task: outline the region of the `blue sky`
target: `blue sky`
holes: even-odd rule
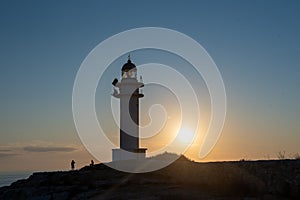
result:
[[[236,145],[235,152],[243,143],[237,138],[244,138],[253,146],[258,145],[256,149],[260,147],[259,141],[269,141],[260,151],[269,154],[275,151],[286,150],[292,153],[299,152],[300,129],[299,125],[300,113],[300,93],[298,88],[300,84],[300,56],[300,24],[299,1],[151,1],[34,1],[0,1],[0,87],[1,91],[0,118],[0,145],[5,146],[9,144],[37,141],[45,141],[69,143],[80,143],[75,130],[72,117],[72,88],[75,77],[81,63],[86,56],[98,43],[115,34],[133,28],[150,26],[170,28],[184,33],[199,42],[210,54],[218,66],[224,80],[228,101],[228,113],[223,136],[229,138],[235,138],[230,142],[222,145]],[[244,154],[250,156],[263,156],[252,152],[249,147]],[[235,158],[228,149],[228,158]]]

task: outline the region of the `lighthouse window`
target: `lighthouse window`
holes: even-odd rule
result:
[[[133,69],[128,72],[128,77],[132,78],[136,78],[136,69]]]
[[[122,72],[122,78],[127,78],[127,72]]]

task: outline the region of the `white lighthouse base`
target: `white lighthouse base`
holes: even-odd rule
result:
[[[112,149],[112,161],[129,160],[141,160],[146,158],[146,148],[141,148],[134,150],[134,152],[124,151],[126,150],[120,149]]]

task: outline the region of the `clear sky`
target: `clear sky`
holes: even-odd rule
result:
[[[220,139],[214,149],[205,160],[226,160],[275,158],[278,151],[285,151],[290,154],[300,153],[300,94],[299,90],[300,82],[300,38],[300,5],[299,1],[228,1],[85,1],[6,1],[0,2],[0,100],[0,171],[17,170],[54,170],[67,169],[71,159],[76,159],[78,166],[86,165],[93,158],[83,147],[76,132],[72,116],[72,89],[75,77],[81,63],[90,51],[99,43],[110,36],[129,29],[149,26],[170,28],[182,32],[196,40],[207,50],[218,66],[223,78],[227,94],[228,105],[226,122]],[[134,63],[141,64],[148,60],[146,54],[136,52]],[[196,153],[197,145],[186,153],[191,158],[197,160]],[[118,76],[121,66],[106,79],[111,82],[111,77]],[[105,89],[111,91],[111,84]]]

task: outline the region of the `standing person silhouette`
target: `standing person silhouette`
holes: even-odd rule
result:
[[[71,162],[71,169],[74,170],[75,168],[75,161],[73,159]]]
[[[92,159],[90,165],[92,168],[94,165],[94,161]]]

